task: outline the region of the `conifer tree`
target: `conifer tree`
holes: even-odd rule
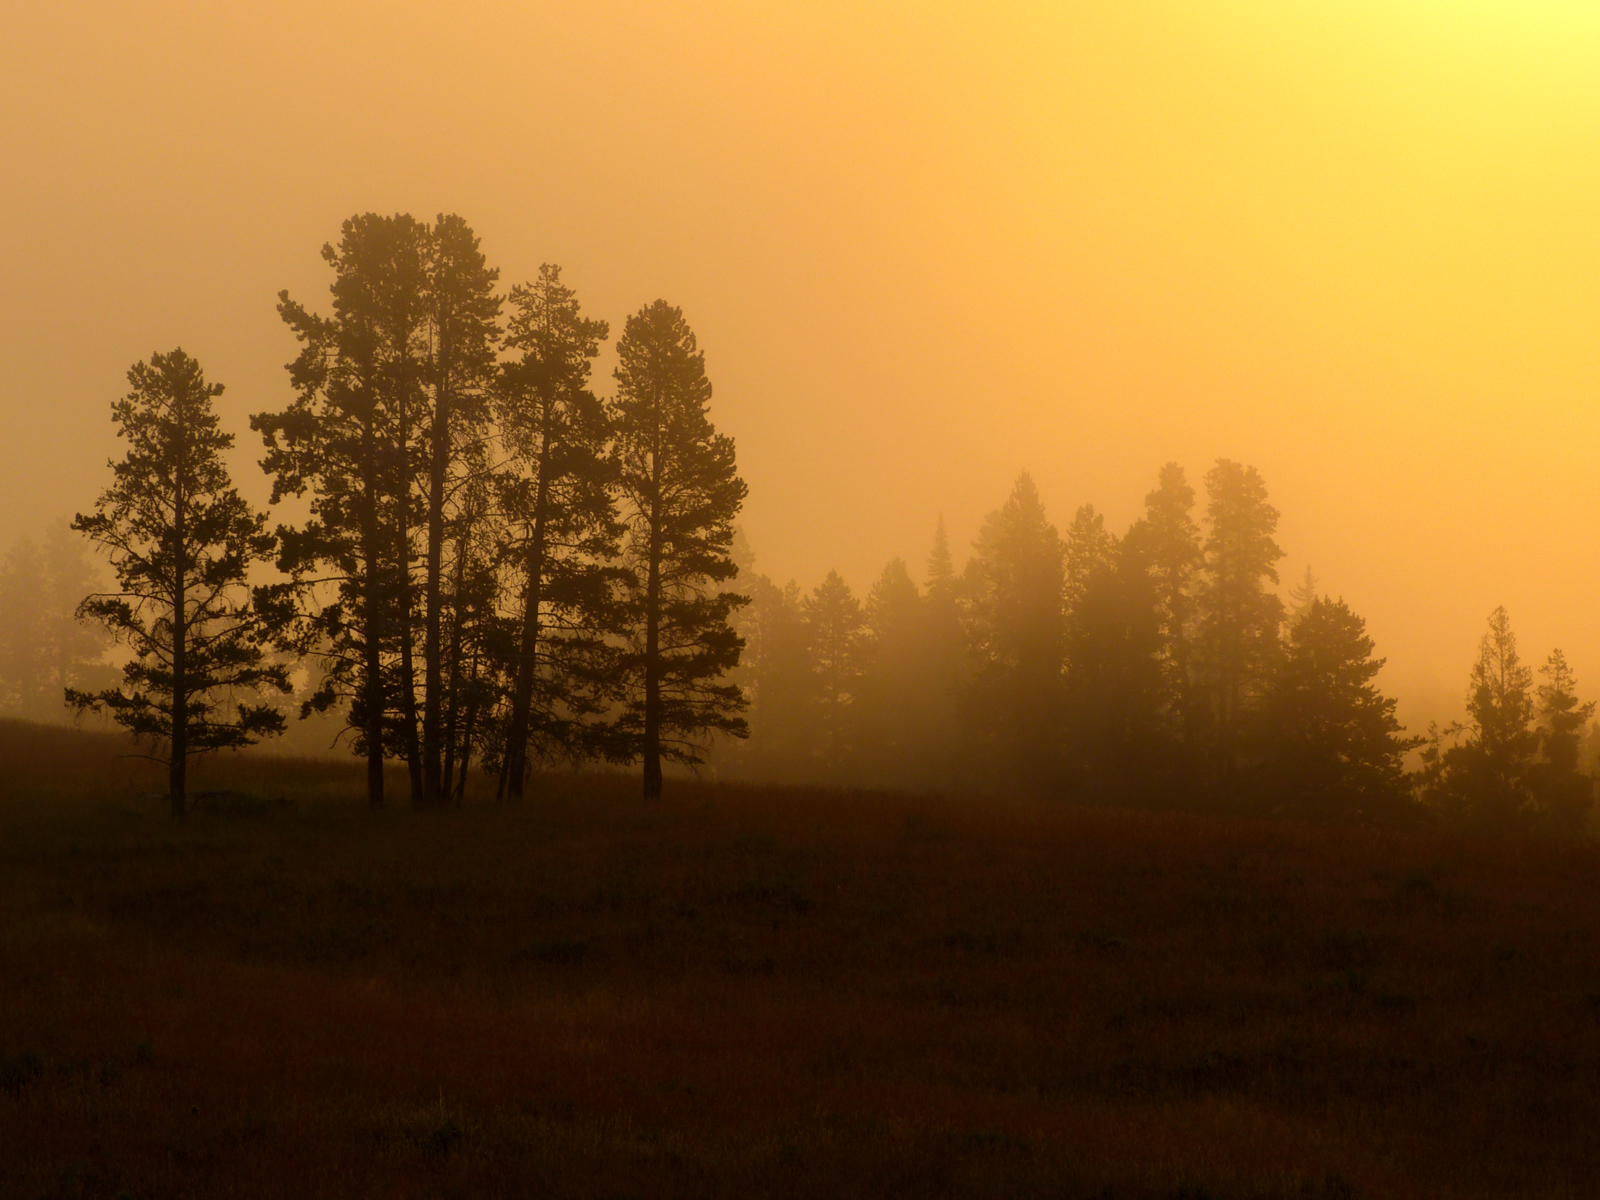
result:
[[[747,598],[717,587],[738,573],[729,551],[747,487],[737,474],[733,441],[715,431],[706,412],[712,391],[694,335],[678,309],[658,299],[629,318],[618,346],[615,443],[627,562],[633,572],[631,697],[619,726],[642,763],[645,797],[661,795],[663,759],[688,765],[702,763],[710,735],[747,736],[744,694],[725,677],[737,665],[742,643],[728,621]]]
[[[1288,602],[1285,607],[1286,626],[1290,629],[1306,615],[1319,596],[1319,579],[1308,564],[1300,581],[1290,589]]]
[[[474,468],[465,447],[482,438],[496,366],[495,359],[500,301],[493,291],[499,270],[488,267],[476,236],[460,216],[441,214],[428,232],[424,308],[430,350],[424,372],[429,394],[426,436],[426,558],[424,578],[424,696],[421,742],[424,802],[438,803],[445,799],[443,764],[446,714],[453,701],[445,682],[446,610],[451,602],[445,591],[444,561],[449,533],[451,494]]]
[[[1221,459],[1207,474],[1209,532],[1204,547],[1204,568],[1199,597],[1199,654],[1210,705],[1215,770],[1225,791],[1231,786],[1255,711],[1272,678],[1280,648],[1283,603],[1266,585],[1278,583],[1276,564],[1284,555],[1274,539],[1279,513],[1267,501],[1266,488],[1257,470]]]
[[[301,583],[304,613],[299,648],[318,657],[323,675],[301,716],[348,701],[347,719],[356,736],[354,749],[366,757],[368,803],[383,804],[385,750],[392,747],[407,758],[412,774],[412,801],[420,799],[421,777],[410,655],[412,632],[411,574],[417,506],[412,484],[416,463],[411,432],[419,423],[422,309],[426,228],[410,217],[366,214],[345,220],[338,245],[323,247],[322,257],[334,270],[331,317],[320,317],[280,292],[279,313],[303,347],[288,371],[297,397],[284,412],[256,414],[250,422],[267,446],[262,468],[274,477],[272,502],[309,495],[309,519],[299,528],[279,527],[279,567]]]
[[[1539,672],[1547,680],[1537,688],[1538,710],[1537,716],[1542,760],[1532,770],[1532,787],[1542,823],[1552,832],[1570,836],[1582,831],[1594,802],[1594,779],[1580,771],[1580,753],[1583,734],[1595,711],[1596,703],[1578,701],[1574,675],[1561,650],[1555,649]]]
[[[1467,734],[1460,743],[1443,752],[1441,774],[1433,798],[1449,817],[1480,827],[1499,829],[1526,828],[1534,818],[1533,774],[1540,738],[1532,724],[1534,716],[1532,673],[1521,661],[1507,611],[1500,605],[1489,616],[1489,628],[1483,636],[1469,680]]]
[[[951,678],[940,679],[935,665],[928,600],[921,595],[903,560],[896,557],[887,564],[865,601],[866,651],[852,722],[861,751],[862,773],[887,786],[911,786],[934,779],[927,759],[942,737],[948,743],[948,730],[941,727],[941,701],[948,703]]]
[[[619,554],[620,527],[608,487],[614,468],[607,449],[612,420],[587,385],[592,363],[609,331],[606,322],[582,317],[575,292],[561,283],[559,267],[546,263],[536,281],[512,288],[506,345],[521,356],[503,365],[496,407],[509,462],[501,478],[502,507],[506,517],[504,554],[511,563],[519,603],[514,678],[506,752],[507,791],[512,800],[522,797],[530,740],[537,733],[546,744],[577,751],[582,718],[595,712],[607,689],[598,675],[614,669],[605,639],[621,620],[615,596],[618,572],[609,565]]]
[[[972,677],[964,687],[963,718],[983,747],[988,766],[1000,776],[986,781],[1043,793],[1058,783],[1062,726],[1064,646],[1063,605],[1063,547],[1058,532],[1048,520],[1032,478],[1023,472],[1002,508],[990,514],[979,534],[966,574],[969,636],[975,660]]]
[[[1165,699],[1160,613],[1145,544],[1136,537],[1120,540],[1105,530],[1103,517],[1087,504],[1077,512],[1066,539],[1066,639],[1067,740],[1073,773],[1083,794],[1096,800],[1129,800],[1152,793],[1161,749],[1162,706]]]
[[[1128,541],[1148,565],[1161,629],[1162,657],[1173,726],[1182,745],[1191,746],[1198,736],[1202,714],[1195,697],[1195,665],[1193,651],[1195,596],[1202,556],[1199,530],[1192,516],[1195,494],[1179,464],[1167,463],[1160,471],[1158,486],[1145,497],[1145,514],[1129,532]]]
[[[740,594],[750,596],[750,603],[734,611],[732,624],[743,644],[738,665],[728,676],[747,699],[749,739],[725,748],[726,760],[745,775],[790,782],[811,778],[821,743],[817,728],[816,680],[811,668],[800,588],[794,580],[780,586],[754,568],[753,557],[742,566],[735,583]]]
[[[1268,738],[1265,806],[1271,811],[1302,817],[1369,822],[1392,820],[1402,815],[1408,806],[1403,757],[1424,739],[1407,737],[1395,716],[1396,701],[1383,695],[1373,683],[1385,660],[1373,657],[1374,643],[1366,633],[1365,622],[1341,600],[1315,597],[1292,627],[1267,703]]]
[[[836,773],[849,750],[851,710],[857,700],[867,652],[867,623],[859,602],[838,572],[830,570],[823,582],[801,603],[811,661],[816,676],[821,738],[820,752],[823,764],[830,774]]]
[[[78,612],[100,622],[133,652],[123,671],[123,686],[92,693],[67,689],[67,700],[81,710],[105,711],[134,735],[151,742],[152,756],[168,765],[171,814],[184,815],[189,758],[218,750],[246,746],[285,729],[283,715],[272,703],[228,703],[235,692],[289,692],[287,669],[266,656],[271,635],[285,617],[284,596],[274,588],[248,588],[249,569],[269,559],[275,547],[264,521],[233,488],[221,454],[233,445],[233,436],[221,432],[212,401],[223,386],[207,382],[198,363],[178,349],[134,365],[127,374],[132,390],[113,406],[113,417],[129,448],[91,514],[79,514],[72,525],[108,552],[120,591],[86,597]]]

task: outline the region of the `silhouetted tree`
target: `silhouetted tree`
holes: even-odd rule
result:
[[[969,637],[975,661],[970,681],[964,687],[963,718],[980,745],[988,770],[998,773],[985,783],[1016,786],[1042,793],[1059,781],[1063,691],[1063,550],[1060,536],[1047,518],[1031,476],[1021,474],[1005,504],[985,520],[966,570]]]
[[[1266,704],[1266,758],[1264,806],[1270,811],[1300,817],[1368,822],[1395,820],[1409,807],[1403,757],[1425,739],[1407,737],[1395,716],[1396,701],[1383,695],[1373,682],[1386,660],[1372,657],[1374,646],[1363,621],[1341,600],[1315,597],[1294,622]]]
[[[1474,825],[1502,830],[1527,827],[1535,814],[1531,783],[1540,736],[1532,726],[1534,707],[1531,671],[1521,662],[1506,610],[1502,605],[1492,612],[1469,680],[1468,718],[1463,741],[1441,753],[1441,767],[1431,798],[1449,817]]]
[[[334,270],[331,317],[319,317],[280,292],[279,313],[303,347],[288,369],[297,399],[283,412],[256,414],[250,422],[268,448],[262,466],[274,479],[272,500],[310,495],[310,518],[299,528],[279,527],[279,566],[304,588],[305,618],[300,632],[299,649],[320,659],[323,677],[301,716],[349,701],[348,722],[357,732],[355,749],[366,756],[368,802],[382,805],[385,746],[393,743],[411,767],[414,802],[420,799],[421,776],[410,655],[412,538],[416,507],[412,484],[415,462],[410,431],[418,422],[425,228],[410,217],[367,214],[345,220],[339,244],[323,246],[322,257]]]
[[[286,668],[267,659],[266,648],[273,628],[284,618],[283,597],[267,587],[251,592],[245,583],[251,567],[271,557],[275,543],[264,522],[233,488],[221,455],[234,444],[232,435],[221,433],[212,402],[223,386],[206,382],[199,364],[178,349],[134,365],[127,374],[133,391],[112,406],[114,419],[129,447],[92,514],[77,516],[72,525],[107,551],[121,591],[86,597],[78,611],[101,622],[133,651],[121,687],[90,693],[67,689],[67,700],[82,710],[104,710],[133,734],[165,749],[172,814],[180,817],[186,811],[186,768],[190,757],[221,749],[242,747],[284,729],[284,715],[269,703],[225,705],[224,696],[239,691],[290,691]]]
[[[462,474],[472,472],[471,460],[462,454],[463,444],[481,438],[496,370],[495,356],[500,300],[493,292],[499,270],[488,267],[476,236],[460,216],[441,214],[428,232],[423,306],[430,349],[424,372],[430,399],[427,430],[426,559],[424,582],[424,697],[422,731],[423,799],[434,804],[446,798],[443,771],[446,714],[453,701],[445,682],[445,618],[449,599],[444,590],[444,568],[452,487]]]
[[[747,736],[744,694],[724,677],[739,662],[740,642],[728,619],[748,598],[716,587],[737,574],[730,553],[734,523],[747,491],[737,473],[732,439],[716,433],[706,413],[712,390],[696,340],[679,309],[657,300],[629,318],[617,348],[616,444],[622,517],[627,529],[627,560],[635,574],[632,693],[620,725],[643,764],[644,796],[660,796],[662,758],[692,766],[701,762],[709,735]]]
[[[816,694],[819,707],[821,740],[819,748],[823,764],[830,774],[837,772],[849,749],[851,711],[858,696],[868,648],[866,620],[859,602],[837,571],[830,571],[825,579],[800,605],[806,629],[810,661],[816,677]]]
[[[1285,607],[1286,630],[1292,630],[1293,626],[1304,617],[1319,597],[1319,580],[1308,564],[1300,581],[1290,588],[1288,601]]]
[[[1541,823],[1552,832],[1570,836],[1582,831],[1594,802],[1594,780],[1580,770],[1580,747],[1584,731],[1596,709],[1595,701],[1579,703],[1574,675],[1561,650],[1553,650],[1540,672],[1547,680],[1536,689],[1539,707],[1537,716],[1542,758],[1532,769],[1531,784]]]
[[[505,555],[514,566],[518,632],[506,762],[508,795],[521,798],[530,740],[536,733],[546,744],[576,751],[583,718],[597,712],[607,693],[604,675],[617,669],[605,637],[622,622],[616,593],[619,572],[608,565],[619,555],[620,530],[609,485],[615,470],[607,446],[612,424],[605,407],[587,387],[592,363],[608,333],[607,323],[582,317],[575,292],[561,283],[559,267],[546,263],[535,282],[513,288],[506,345],[521,356],[503,365],[497,407],[509,464],[502,476],[502,504],[507,518]]]
[[[901,558],[890,560],[872,589],[863,610],[867,627],[866,651],[852,721],[858,748],[860,777],[882,785],[905,786],[941,782],[931,761],[942,747],[948,747],[954,724],[946,718],[953,698],[954,670],[941,673],[930,618],[930,602],[920,594]]]
[[[1221,459],[1207,474],[1209,532],[1204,547],[1204,570],[1199,591],[1199,637],[1196,648],[1209,702],[1215,774],[1226,796],[1231,789],[1245,744],[1253,736],[1252,719],[1272,678],[1280,648],[1282,602],[1266,586],[1279,582],[1275,564],[1284,554],[1273,539],[1279,514],[1268,502],[1265,486],[1257,470]]]
[[[1087,504],[1078,510],[1066,538],[1066,639],[1067,739],[1073,777],[1082,796],[1101,801],[1124,801],[1151,794],[1163,750],[1161,728],[1165,694],[1162,660],[1161,615],[1145,544],[1136,538],[1120,541],[1105,530],[1102,516]]]
[[[1128,541],[1147,564],[1154,591],[1154,598],[1161,629],[1162,656],[1171,721],[1179,742],[1190,747],[1199,735],[1200,709],[1196,703],[1195,666],[1192,645],[1195,629],[1195,596],[1202,559],[1200,533],[1192,515],[1195,495],[1179,465],[1170,462],[1161,469],[1158,487],[1146,495],[1144,515],[1129,532]]]
[[[799,586],[794,580],[780,586],[754,569],[753,555],[742,564],[734,586],[751,601],[734,612],[731,623],[743,644],[738,665],[727,676],[747,697],[749,740],[723,747],[719,755],[737,773],[759,778],[792,781],[810,778],[819,754],[820,739],[817,726],[816,679],[811,667]]]

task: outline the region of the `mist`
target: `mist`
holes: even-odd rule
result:
[[[1504,603],[1531,651],[1565,648],[1580,681],[1600,678],[1600,641],[1588,616],[1596,585],[1596,485],[1587,450],[1596,435],[1596,227],[1600,19],[1576,5],[1234,5],[944,7],[584,5],[581,9],[346,7],[53,6],[4,17],[5,295],[0,301],[0,541],[84,506],[115,447],[104,415],[130,361],[181,344],[230,385],[221,410],[231,427],[284,399],[292,341],[271,312],[279,289],[311,297],[326,287],[316,250],[353,211],[462,212],[510,281],[559,261],[591,311],[616,323],[646,295],[681,304],[707,349],[717,425],[735,439],[750,495],[741,523],[765,573],[812,589],[833,568],[862,592],[892,556],[918,563],[942,514],[959,558],[1022,469],[1057,520],[1092,502],[1120,529],[1133,519],[1158,465],[1234,459],[1259,467],[1283,516],[1284,578],[1307,567],[1367,618],[1408,725],[1454,714],[1486,614]],[[255,501],[266,499],[255,447],[240,439],[233,473]]]

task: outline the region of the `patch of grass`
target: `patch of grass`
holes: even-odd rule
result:
[[[148,764],[122,759],[116,738],[0,724],[0,1054],[0,1195],[475,1196],[1050,1196],[1254,1200],[1585,1195],[1600,1174],[1599,857],[1594,847],[1499,843],[1416,831],[1382,833],[1037,804],[672,781],[662,802],[642,803],[632,777],[547,776],[520,807],[409,812],[399,772],[387,810],[365,808],[361,764],[236,756],[206,764],[201,788],[294,803],[171,822]]]

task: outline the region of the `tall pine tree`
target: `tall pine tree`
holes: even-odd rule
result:
[[[168,764],[170,812],[185,815],[188,760],[212,751],[245,746],[284,730],[284,715],[271,703],[228,703],[235,692],[289,692],[286,667],[267,658],[271,636],[283,619],[285,596],[271,588],[249,589],[250,568],[269,559],[275,547],[264,521],[234,489],[221,456],[235,440],[221,431],[212,401],[224,388],[206,381],[200,365],[179,349],[134,365],[127,374],[132,390],[113,406],[113,417],[129,451],[112,465],[113,483],[99,498],[94,513],[77,516],[73,526],[107,551],[120,591],[86,597],[78,611],[98,621],[133,652],[123,671],[123,686],[92,693],[67,689],[67,700],[82,710],[101,710],[151,746],[152,756]]]
[[[366,756],[368,803],[383,804],[385,750],[392,746],[412,766],[413,800],[420,799],[421,777],[409,656],[412,635],[411,592],[412,538],[417,509],[412,483],[416,461],[409,432],[418,422],[426,228],[409,216],[365,214],[345,220],[338,245],[324,246],[321,256],[333,268],[332,317],[319,317],[281,292],[278,312],[302,345],[288,372],[297,397],[285,411],[256,414],[250,421],[268,450],[261,466],[274,477],[273,501],[309,495],[309,518],[298,528],[280,527],[280,567],[302,587],[301,650],[319,658],[322,676],[302,715],[346,703],[357,752]]]
[[[575,292],[561,283],[559,267],[545,264],[537,280],[511,289],[507,346],[520,356],[503,365],[496,407],[508,461],[501,482],[502,507],[506,518],[504,555],[513,566],[517,644],[506,753],[507,792],[513,800],[522,797],[531,741],[570,751],[582,751],[583,717],[595,713],[606,689],[596,673],[612,666],[605,636],[618,626],[617,571],[609,566],[619,553],[620,528],[609,486],[615,468],[607,449],[611,417],[587,385],[592,364],[608,332],[607,323],[582,316]]]
[[[737,473],[733,441],[714,430],[706,411],[712,391],[695,337],[679,309],[658,299],[629,318],[617,347],[616,447],[621,515],[626,527],[626,558],[634,574],[631,695],[620,726],[643,765],[644,796],[658,798],[662,789],[662,760],[698,765],[713,734],[747,737],[744,694],[725,677],[737,665],[742,643],[728,621],[747,598],[719,587],[738,573],[730,553],[736,519],[747,491]]]

